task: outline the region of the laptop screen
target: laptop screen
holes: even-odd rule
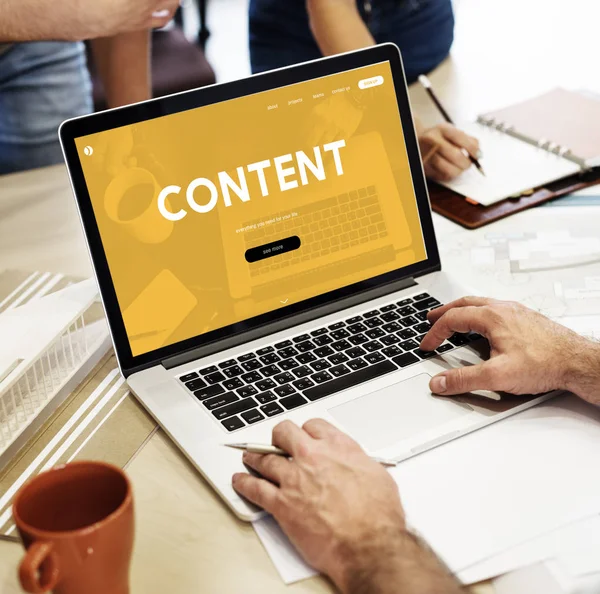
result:
[[[388,61],[175,113],[77,138],[76,145],[132,354],[136,356],[248,320],[427,259],[426,251],[390,66]]]

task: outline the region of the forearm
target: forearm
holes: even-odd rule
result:
[[[600,343],[581,338],[572,350],[572,354],[565,353],[565,361],[567,365],[567,369],[565,375],[563,388],[572,392],[581,398],[596,405],[600,405]]]
[[[375,41],[360,15],[357,8],[355,0],[307,0],[307,9],[313,34],[323,54],[327,56],[354,50],[373,45]]]
[[[1,0],[0,5],[0,42],[16,42],[54,39],[59,40],[72,40],[72,22],[75,17],[63,6],[66,2],[49,2],[45,0]]]
[[[343,594],[425,594],[463,594],[463,589],[430,549],[409,532],[400,531],[375,543],[362,543],[360,550],[346,553],[343,568],[339,575],[331,576]]]
[[[91,43],[97,68],[104,85],[108,107],[116,107],[146,100],[151,97],[150,40],[150,35],[148,31],[141,31],[131,33],[121,34],[113,37],[96,39]]]

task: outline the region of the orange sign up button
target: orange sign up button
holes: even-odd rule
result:
[[[251,263],[299,249],[301,242],[299,236],[292,236],[290,237],[249,249],[245,253],[245,258],[247,262]]]
[[[384,80],[383,76],[378,75],[370,78],[360,80],[358,84],[360,89],[367,89],[373,87],[378,86],[383,84]]]

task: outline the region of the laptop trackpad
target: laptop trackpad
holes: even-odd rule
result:
[[[390,446],[399,441],[419,434],[469,413],[473,410],[470,406],[448,398],[436,397],[432,395],[428,386],[431,376],[427,374],[420,374],[409,379],[392,385],[333,408],[328,411],[363,447],[370,451],[374,451]]]

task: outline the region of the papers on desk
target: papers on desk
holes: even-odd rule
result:
[[[521,544],[583,519],[595,516],[600,512],[600,482],[597,471],[597,461],[600,456],[600,410],[569,396],[563,396],[403,462],[391,472],[399,486],[408,520],[458,576],[469,568]],[[286,583],[309,577],[313,571],[292,555],[289,546],[272,521],[262,520],[256,530]],[[531,553],[525,546],[523,555]]]

